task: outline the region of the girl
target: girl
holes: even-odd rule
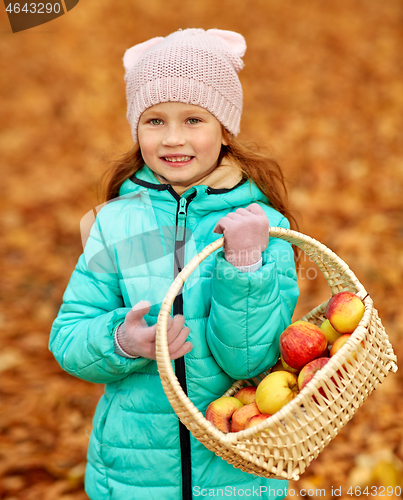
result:
[[[246,49],[244,38],[237,33],[219,30],[187,29],[137,45],[125,52],[128,115],[135,146],[113,169],[107,187],[107,203],[100,211],[64,295],[62,305],[51,331],[50,348],[59,363],[68,373],[92,382],[105,384],[105,393],[95,409],[84,488],[91,499],[142,499],[187,500],[199,496],[259,496],[265,498],[285,497],[287,482],[261,478],[242,472],[215,455],[190,435],[172,410],[161,384],[155,360],[155,333],[160,304],[175,276],[191,258],[223,233],[224,249],[207,257],[189,278],[175,300],[168,328],[168,345],[178,379],[191,400],[203,414],[209,403],[222,395],[236,379],[252,378],[275,364],[279,355],[278,336],[289,325],[298,295],[292,245],[268,236],[269,225],[289,228],[280,171],[276,163],[237,144],[242,105],[242,90],[237,74],[243,66],[242,57]]]

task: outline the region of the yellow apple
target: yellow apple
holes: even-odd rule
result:
[[[347,291],[341,292],[333,296],[329,301],[326,308],[326,317],[336,331],[342,334],[353,333],[363,316],[365,311],[365,306],[361,299],[353,293]]]
[[[268,375],[262,380],[258,386],[256,394],[256,403],[261,413],[272,415],[279,410],[294,398],[298,393],[298,387],[296,375],[286,371],[276,371]]]
[[[326,338],[329,346],[333,345],[333,344],[342,334],[335,330],[328,319],[327,319],[322,322],[322,323],[320,327]]]

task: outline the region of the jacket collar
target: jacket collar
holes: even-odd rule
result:
[[[252,180],[248,180],[242,179],[239,183],[231,188],[214,188],[204,185],[196,185],[192,186],[183,193],[183,197],[187,198],[192,194],[193,201],[189,205],[189,210],[199,216],[204,216],[211,212],[219,211],[240,206],[244,206],[257,201],[262,201],[267,204],[268,200],[258,188]],[[176,193],[170,184],[161,184],[146,164],[131,177],[122,184],[120,191],[120,196],[127,196],[141,194],[148,197],[154,206],[159,205],[163,206],[167,208],[170,204],[173,210],[176,210],[181,197]]]
[[[212,172],[195,183],[186,187],[180,186],[172,186],[162,177],[157,175],[146,165],[135,173],[130,179],[135,183],[141,185],[148,184],[147,187],[160,191],[164,189],[169,189],[170,185],[178,196],[182,196],[193,187],[198,186],[204,186],[208,190],[210,194],[218,194],[230,191],[244,182],[241,170],[237,167],[227,162],[223,162]]]
[[[239,184],[243,177],[242,172],[238,164],[224,157],[218,166],[211,172],[205,175],[197,181],[187,186],[184,186],[172,184],[172,187],[176,193],[180,196],[193,186],[200,185],[204,185],[213,189],[231,189]],[[157,174],[154,174],[158,181],[163,184],[168,183],[167,179]]]

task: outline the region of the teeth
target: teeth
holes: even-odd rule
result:
[[[171,162],[180,162],[192,160],[190,159],[193,157],[189,156],[184,156],[182,157],[175,157],[177,158],[169,157],[171,158],[164,157],[165,160]]]

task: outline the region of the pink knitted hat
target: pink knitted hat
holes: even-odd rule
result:
[[[157,37],[132,47],[125,52],[123,61],[126,72],[125,77],[127,101],[127,117],[131,127],[134,142],[137,142],[137,129],[140,116],[148,108],[161,102],[179,102],[196,105],[204,108],[214,115],[227,130],[235,136],[239,133],[242,108],[242,88],[237,74],[243,67],[242,57],[247,49],[243,36],[235,32],[215,29],[187,29],[175,32],[166,37]]]

